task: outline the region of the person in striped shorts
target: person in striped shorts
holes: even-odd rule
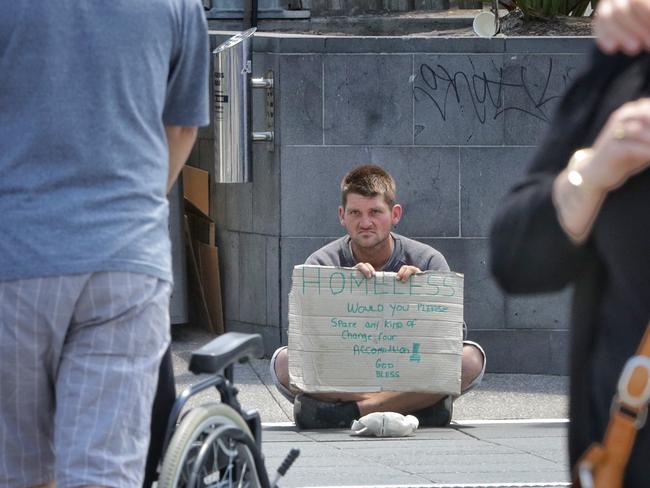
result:
[[[15,0],[3,3],[0,18],[0,487],[55,486],[59,488],[87,486],[141,487],[148,444],[152,404],[161,356],[169,344],[169,298],[172,282],[167,193],[191,150],[199,126],[208,124],[207,83],[209,52],[203,7],[199,0],[139,0],[38,2]]]

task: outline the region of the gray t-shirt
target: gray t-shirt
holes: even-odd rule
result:
[[[209,123],[208,98],[209,46],[203,8],[200,0],[136,0],[31,2],[27,0],[3,1],[0,17],[0,280],[104,271],[128,271],[148,274],[172,281],[167,196],[168,158],[164,125],[201,126]]]
[[[391,232],[395,245],[392,254],[382,269],[384,271],[397,272],[404,265],[410,265],[418,267],[421,271],[450,271],[449,267],[443,255],[438,251],[430,246]],[[349,235],[345,235],[321,248],[308,257],[305,264],[314,265],[352,267],[357,264],[351,249]]]

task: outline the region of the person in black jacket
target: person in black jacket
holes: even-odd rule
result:
[[[650,98],[650,54],[644,52],[632,58],[623,54],[606,55],[594,49],[589,67],[576,81],[563,99],[550,130],[532,162],[525,180],[513,189],[500,207],[491,229],[491,269],[499,284],[508,293],[539,293],[559,290],[571,284],[575,285],[571,317],[571,368],[569,452],[572,466],[592,442],[601,442],[605,432],[618,378],[627,359],[635,353],[650,317]],[[650,456],[650,429],[646,427],[639,431],[626,472],[625,487],[648,486],[646,465]],[[623,41],[611,37],[610,51],[620,50]],[[613,6],[613,16],[631,16]],[[644,45],[638,38],[637,51]],[[619,0],[605,0],[610,6]]]

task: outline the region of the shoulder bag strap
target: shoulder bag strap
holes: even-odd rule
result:
[[[584,488],[620,488],[623,484],[624,472],[633,447],[637,431],[643,427],[646,421],[650,396],[650,321],[636,354],[627,361],[619,379],[617,393],[613,400],[609,424],[602,444],[594,443],[579,460],[577,466],[577,486]]]

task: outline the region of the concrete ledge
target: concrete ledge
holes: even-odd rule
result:
[[[254,38],[254,52],[285,54],[326,53],[331,54],[378,53],[474,53],[525,53],[548,54],[583,54],[589,51],[593,45],[593,37],[511,37],[499,36],[492,38],[478,38],[471,31],[471,18],[452,18],[439,21],[441,28],[435,34],[427,33],[396,36],[384,35],[319,35],[288,32],[283,33],[258,31]],[[234,25],[231,29],[223,30],[223,26],[218,29],[214,26],[210,32],[212,49],[240,31]],[[465,35],[445,35],[445,30],[458,29],[462,27],[469,29]]]

